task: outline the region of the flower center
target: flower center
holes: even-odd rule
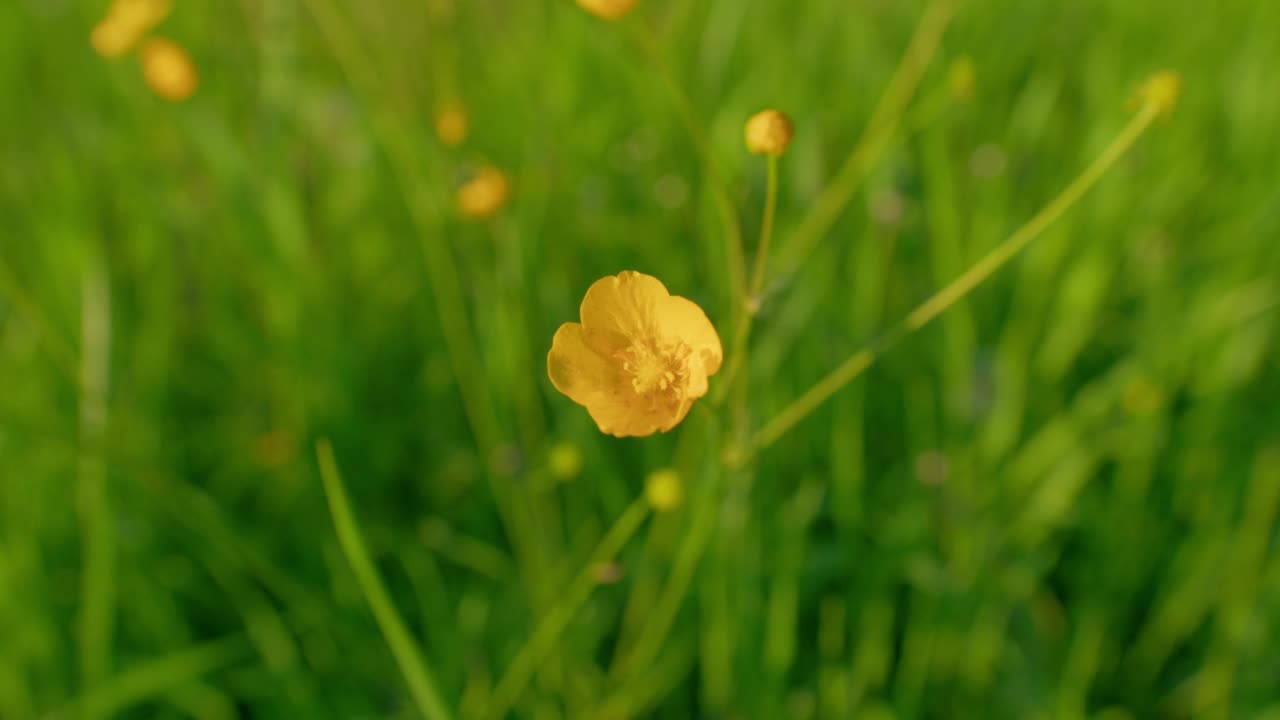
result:
[[[642,341],[634,344],[622,353],[622,368],[631,375],[633,388],[637,394],[642,395],[672,391],[678,396],[680,392],[679,386],[686,373],[686,362],[689,352],[683,343],[660,346],[655,343]]]

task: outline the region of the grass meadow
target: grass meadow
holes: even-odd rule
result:
[[[83,718],[875,718],[1280,718],[1280,3],[1168,0],[641,0],[624,19],[603,20],[567,0],[179,0],[151,31],[188,52],[199,82],[135,49],[108,59],[89,41],[108,0],[8,0],[0,4],[0,697],[0,719]],[[549,381],[547,352],[593,282],[628,269],[651,275],[703,308],[721,337],[726,364],[685,420],[668,433],[615,439]],[[794,141],[773,161],[746,151],[743,123],[767,107],[794,120]],[[766,213],[774,219],[759,286],[750,283]]]

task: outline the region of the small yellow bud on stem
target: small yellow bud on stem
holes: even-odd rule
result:
[[[456,101],[450,101],[441,108],[435,118],[435,128],[436,134],[441,143],[449,147],[455,147],[465,141],[469,132],[469,119],[463,105]]]
[[[1164,70],[1156,73],[1145,81],[1131,101],[1131,105],[1137,106],[1148,105],[1152,106],[1160,117],[1167,117],[1175,107],[1180,96],[1182,87],[1182,78],[1176,71]]]
[[[639,0],[577,0],[578,5],[585,10],[596,16],[606,20],[618,20],[628,14]]]
[[[683,487],[680,476],[674,469],[661,469],[650,473],[646,480],[645,487],[646,498],[654,509],[660,512],[665,512],[675,509],[680,506],[683,500]]]
[[[475,219],[482,219],[490,217],[497,213],[505,204],[510,191],[510,185],[504,173],[492,167],[483,167],[457,190],[457,207],[464,216]]]
[[[566,481],[574,479],[581,471],[583,466],[583,457],[581,451],[573,444],[566,442],[561,442],[552,447],[548,456],[548,465],[553,476],[558,479]]]
[[[794,135],[794,126],[790,118],[780,111],[769,109],[755,114],[747,121],[744,132],[746,145],[749,151],[755,154],[777,157],[785,152]]]

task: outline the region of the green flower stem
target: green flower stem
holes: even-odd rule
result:
[[[791,275],[799,269],[829,231],[887,148],[896,131],[925,71],[937,50],[943,34],[953,14],[954,0],[935,0],[920,21],[897,69],[857,143],[838,173],[819,196],[790,239],[779,251],[776,274],[780,276]]]
[[[728,185],[715,159],[709,142],[698,120],[692,104],[665,58],[659,41],[650,28],[639,23],[630,23],[632,38],[649,60],[668,91],[677,112],[697,152],[725,233],[725,251],[729,267],[731,297],[736,303],[745,298],[746,278],[745,259],[741,226],[727,189]]]
[[[387,157],[418,235],[450,363],[495,505],[504,528],[517,552],[523,582],[534,599],[543,596],[539,585],[545,575],[538,570],[536,552],[538,541],[533,520],[528,516],[524,487],[509,483],[500,483],[493,465],[497,448],[502,444],[501,425],[483,375],[477,345],[468,324],[465,298],[459,280],[461,274],[447,245],[440,240],[439,221],[442,211],[435,189],[415,159],[420,155],[415,149],[412,131],[377,101],[383,76],[367,53],[363,51],[349,21],[345,20],[333,0],[304,0],[350,83],[365,95],[372,106],[371,127]]]
[[[534,632],[519,651],[495,688],[484,716],[488,718],[502,718],[520,697],[540,663],[554,652],[565,630],[597,585],[596,570],[599,565],[616,557],[648,515],[651,507],[642,495],[621,514],[599,543],[586,564],[579,572],[557,602],[543,618]]]
[[[768,447],[864,371],[884,352],[925,325],[983,282],[1023,250],[1080,199],[1134,144],[1164,110],[1157,101],[1148,100],[1117,136],[1087,168],[1056,197],[1029,221],[965,272],[924,302],[883,335],[852,356],[785,408],[756,432],[741,452],[733,453],[729,460],[731,465],[743,465],[757,452]]]
[[[712,399],[713,405],[720,406],[746,362],[751,331],[760,300],[759,295],[763,284],[764,274],[774,227],[778,182],[778,157],[768,156],[767,163],[766,200],[763,215],[760,240],[756,252],[750,284],[746,295],[741,303],[741,316],[735,326],[735,333],[729,356],[729,362],[723,378],[719,383]]]
[[[93,692],[109,674],[116,610],[116,532],[108,482],[107,464],[102,449],[107,423],[107,398],[110,374],[111,322],[111,291],[107,268],[98,248],[92,245],[88,250],[82,282],[81,311],[81,342],[79,420],[80,443],[78,462],[77,498],[81,523],[82,547],[82,567],[78,621],[81,683],[84,692]]]

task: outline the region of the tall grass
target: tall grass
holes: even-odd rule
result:
[[[1264,3],[1152,3],[835,3],[642,1],[630,17],[610,25],[566,2],[177,3],[163,33],[191,51],[201,82],[193,98],[174,104],[151,95],[132,58],[103,61],[87,40],[106,3],[0,3],[0,132],[0,400],[0,718],[121,717],[1268,717],[1280,714],[1274,621],[1280,610],[1278,539],[1280,199],[1276,186],[1280,9]],[[669,435],[611,439],[547,382],[543,355],[594,279],[626,269],[644,271],[705,308],[725,341],[726,366],[688,418]],[[467,220],[453,206],[456,183],[491,164],[511,177],[511,201],[495,219]],[[772,164],[742,149],[742,122],[765,106],[788,111],[798,130],[789,152]],[[1174,114],[1124,104],[1143,80],[1164,66],[1182,71],[1186,89]],[[678,470],[685,490],[679,509],[652,512],[643,479],[659,467]],[[455,99],[469,114],[469,138],[454,148],[433,138],[434,112]],[[952,92],[947,69],[966,56],[977,70],[971,97]]]

